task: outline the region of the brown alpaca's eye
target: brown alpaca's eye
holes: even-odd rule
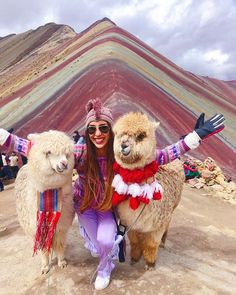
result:
[[[146,134],[147,133],[143,132],[141,133],[136,136],[136,140],[138,141],[142,141],[146,136]]]

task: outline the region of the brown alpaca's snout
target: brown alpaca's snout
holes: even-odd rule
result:
[[[131,150],[131,149],[130,145],[128,141],[124,141],[126,142],[122,142],[121,145],[121,152],[124,156],[128,156],[130,154]]]

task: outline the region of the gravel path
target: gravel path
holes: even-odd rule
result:
[[[175,212],[171,223],[165,249],[160,249],[157,265],[154,271],[145,271],[143,260],[134,266],[129,265],[129,255],[125,264],[119,264],[113,273],[110,286],[103,291],[96,291],[90,283],[90,279],[98,263],[97,258],[92,258],[84,248],[82,239],[78,235],[76,219],[69,234],[66,254],[68,262],[68,267],[62,270],[55,266],[55,259],[52,259],[52,268],[49,274],[45,276],[40,275],[40,259],[39,255],[32,257],[32,243],[24,234],[18,223],[15,208],[13,184],[6,187],[5,191],[0,193],[0,295],[41,294],[65,295],[92,294],[161,294],[182,294],[197,294],[202,295],[207,294],[211,295],[216,294],[236,294],[236,229],[235,206],[210,196],[206,196],[203,190],[192,189],[186,186],[179,206]]]

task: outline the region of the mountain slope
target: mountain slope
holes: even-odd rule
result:
[[[7,128],[14,127],[18,135],[25,136],[31,132],[39,132],[50,129],[58,129],[71,133],[76,129],[82,130],[84,122],[85,108],[88,99],[99,96],[113,110],[115,118],[127,111],[143,111],[147,113],[153,118],[161,122],[161,127],[157,133],[158,148],[178,140],[179,136],[192,130],[196,119],[201,112],[205,112],[208,117],[218,112],[223,113],[227,120],[227,127],[220,135],[210,139],[191,154],[201,159],[211,156],[223,167],[228,174],[234,174],[236,169],[235,157],[236,127],[236,81],[227,82],[195,75],[182,69],[161,55],[128,32],[118,27],[107,18],[97,22],[78,35],[70,27],[53,24],[48,24],[36,30],[0,39],[0,52],[4,52],[4,59],[0,53],[0,84],[1,93],[0,108],[0,116],[1,126]],[[10,50],[17,47],[21,50]]]

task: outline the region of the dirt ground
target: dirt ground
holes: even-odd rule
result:
[[[209,295],[216,294],[236,294],[236,206],[210,196],[206,196],[204,190],[198,190],[185,187],[181,202],[174,214],[171,224],[165,248],[160,248],[158,261],[154,271],[145,271],[143,260],[132,267],[129,263],[129,254],[126,263],[118,264],[112,275],[112,281],[108,288],[102,291],[95,291],[90,281],[98,262],[97,258],[93,258],[83,246],[83,242],[78,233],[76,219],[69,234],[66,255],[68,262],[68,267],[61,270],[55,264],[55,258],[52,257],[52,268],[48,275],[40,275],[40,259],[39,255],[32,257],[32,243],[24,234],[18,223],[15,208],[14,183],[5,187],[5,191],[0,193],[0,295],[29,294],[77,295],[82,294],[156,294],[160,295],[189,294]]]

